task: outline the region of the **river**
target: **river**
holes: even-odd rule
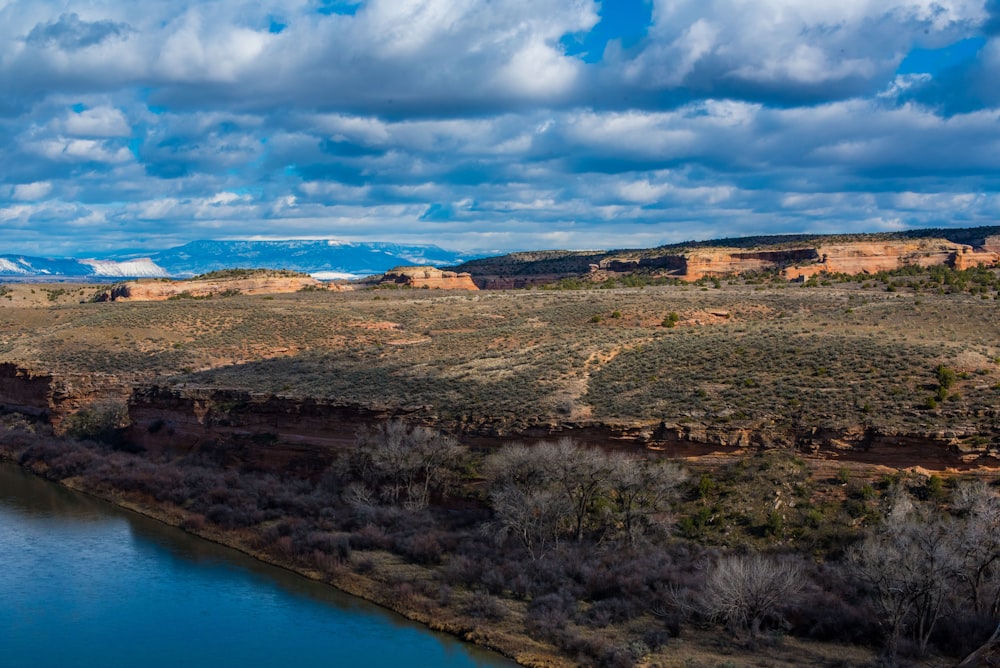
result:
[[[28,475],[14,466],[0,463],[0,666],[7,668],[128,667],[162,668],[332,666],[426,666],[454,668],[516,666],[505,658],[432,631],[369,603],[142,516]]]

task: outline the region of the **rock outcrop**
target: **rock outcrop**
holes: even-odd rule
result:
[[[814,428],[790,429],[772,424],[742,425],[660,423],[544,422],[512,433],[487,424],[439,424],[422,414],[422,407],[362,406],[327,400],[202,387],[170,388],[133,383],[104,374],[63,376],[32,371],[9,364],[0,364],[0,409],[25,414],[49,421],[60,435],[66,418],[82,410],[116,406],[127,409],[126,443],[143,450],[181,452],[208,450],[234,464],[280,469],[296,468],[321,474],[336,451],[351,447],[358,429],[389,419],[405,418],[453,432],[473,447],[493,448],[513,438],[529,443],[568,435],[578,441],[606,447],[647,449],[678,457],[710,457],[720,454],[738,454],[763,449],[789,449],[823,459],[875,464],[897,468],[919,466],[932,470],[959,470],[998,466],[1000,451],[991,439],[969,439],[979,432],[884,433],[868,427],[838,429]]]
[[[934,236],[880,234],[840,236],[796,236],[750,238],[745,246],[730,240],[722,240],[718,246],[696,242],[645,249],[606,251],[551,251],[513,254],[470,261],[454,269],[469,272],[479,289],[509,289],[551,284],[569,278],[601,282],[636,273],[694,282],[707,277],[722,277],[761,271],[781,271],[788,279],[801,280],[824,272],[854,274],[895,270],[910,265],[925,266],[946,265],[962,271],[979,265],[991,267],[1000,265],[1000,235],[994,233],[1000,228],[975,228],[967,230],[936,230]]]
[[[690,281],[695,281],[707,276],[725,276],[767,270],[794,262],[806,262],[818,258],[816,249],[808,248],[769,251],[765,250],[755,251],[748,251],[736,249],[717,248],[699,250],[686,254],[686,267],[682,279]]]
[[[969,269],[978,265],[993,266],[1000,264],[1000,239],[995,239],[994,249],[984,248],[975,249],[971,246],[940,239],[920,239],[911,241],[865,242],[849,242],[794,249],[767,251],[749,251],[721,248],[701,249],[683,254],[685,265],[682,270],[672,272],[684,280],[695,281],[707,276],[726,276],[782,268],[784,276],[790,280],[801,280],[821,273],[870,274],[914,265],[924,267],[947,265],[959,270]]]
[[[952,263],[956,270],[964,270],[973,268],[980,265],[985,266],[995,266],[1000,264],[1000,247],[993,246],[995,250],[966,248],[956,254]]]
[[[469,273],[461,272],[446,271],[429,266],[414,266],[412,267],[396,267],[383,275],[380,285],[396,285],[414,288],[444,289],[451,290],[479,290]]]
[[[218,295],[227,296],[241,294],[248,295],[290,293],[306,289],[322,289],[326,287],[319,281],[307,276],[271,276],[263,275],[244,278],[228,278],[197,280],[174,280],[152,279],[133,281],[117,284],[97,297],[95,301],[159,301],[175,298],[203,298]]]
[[[792,280],[807,278],[823,272],[853,274],[889,271],[912,265],[927,267],[941,265],[954,265],[958,256],[973,252],[972,247],[940,239],[922,239],[910,241],[873,242],[854,242],[817,246],[818,261],[813,264],[788,267],[784,272],[786,277]]]

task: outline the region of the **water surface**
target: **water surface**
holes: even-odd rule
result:
[[[504,658],[427,629],[369,603],[130,512],[27,475],[12,465],[0,463],[0,666],[45,668],[146,666],[151,668],[243,666],[247,667],[362,666],[366,668],[409,666],[439,666],[449,668],[516,666]]]

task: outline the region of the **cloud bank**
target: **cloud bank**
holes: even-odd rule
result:
[[[163,247],[201,238],[318,237],[431,243],[466,249],[645,246],[699,238],[766,233],[861,231],[996,224],[1000,215],[1000,14],[996,0],[757,0],[615,0],[614,8],[589,0],[289,0],[131,3],[114,0],[77,3],[13,0],[0,5],[0,218],[9,252],[76,254],[118,247]]]

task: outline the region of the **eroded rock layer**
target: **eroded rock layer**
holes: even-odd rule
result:
[[[50,420],[59,434],[68,418],[82,410],[94,410],[115,403],[123,407],[127,416],[123,437],[131,447],[154,451],[192,452],[206,450],[235,464],[266,468],[294,468],[321,472],[335,451],[351,446],[359,429],[386,419],[406,418],[426,423],[414,410],[398,407],[364,407],[312,399],[207,388],[168,388],[145,385],[137,386],[111,378],[60,378],[5,364],[0,365],[0,408]],[[541,423],[517,433],[499,433],[494,425],[465,425],[456,432],[466,443],[479,447],[496,447],[515,438],[528,442],[569,436],[578,441],[603,447],[648,449],[676,457],[710,457],[763,449],[792,449],[821,459],[851,461],[901,468],[919,466],[932,470],[961,470],[1000,465],[1000,452],[988,440],[973,445],[960,433],[885,433],[869,428],[787,430],[764,426],[754,428],[690,423],[620,424],[585,421]]]
[[[307,276],[261,276],[257,277],[175,281],[162,279],[153,279],[133,281],[117,284],[97,297],[96,301],[161,301],[173,298],[201,298],[219,295],[245,294],[249,295],[290,293],[306,289],[318,289],[324,286],[320,281]]]
[[[461,272],[445,271],[429,266],[417,266],[413,267],[397,267],[385,273],[380,284],[389,285],[396,285],[414,288],[445,289],[450,290],[479,290],[469,273]]]

